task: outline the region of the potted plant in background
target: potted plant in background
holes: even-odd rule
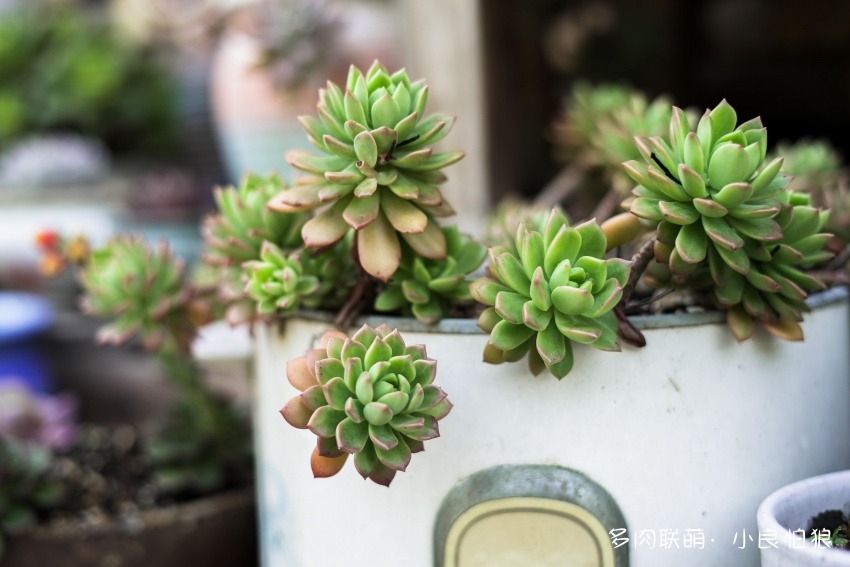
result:
[[[468,319],[439,319],[447,315],[468,317],[474,310],[464,289],[484,251],[436,222],[453,211],[438,190],[443,168],[460,159],[460,152],[435,152],[430,146],[449,132],[452,117],[424,114],[427,87],[375,64],[366,74],[353,67],[344,89],[331,84],[320,92],[319,117],[301,119],[309,139],[321,153],[291,152],[287,161],[306,175],[271,199],[264,214],[316,212],[302,225],[303,246],[245,265],[246,293],[268,307],[272,298],[279,299],[282,326],[261,328],[258,344],[258,458],[264,560],[269,563],[389,562],[400,556],[447,561],[451,554],[429,536],[441,502],[459,479],[498,465],[529,463],[554,464],[578,469],[599,483],[619,504],[632,531],[656,527],[698,528],[719,543],[711,551],[642,549],[632,545],[632,560],[660,564],[754,563],[755,551],[739,551],[727,543],[741,527],[751,527],[756,502],[776,482],[847,465],[832,443],[796,434],[804,428],[833,431],[846,427],[848,411],[840,393],[849,389],[835,368],[847,368],[846,294],[841,289],[803,301],[823,284],[806,271],[827,263],[825,214],[811,206],[809,196],[788,190],[781,159],[768,160],[766,131],[757,119],[741,123],[726,101],[693,123],[681,109],[671,109],[668,135],[623,129],[622,136],[657,134],[638,140],[624,171],[638,186],[626,212],[598,224],[592,220],[573,224],[556,211],[543,224],[533,214],[511,240],[491,246],[487,274],[470,285],[471,297],[485,305],[477,320],[489,339]],[[358,270],[345,270],[353,294],[334,318],[320,313],[291,313],[299,299],[318,288],[305,269],[283,263],[311,249],[346,246],[352,234],[351,253]],[[344,503],[386,535],[402,524],[409,537],[377,540],[348,526],[336,507]],[[311,477],[337,474],[350,453],[360,474],[392,489],[359,484],[352,471],[320,483]],[[413,314],[419,321],[385,316],[360,318],[355,335],[347,334],[355,313],[369,310]],[[476,350],[489,362],[513,362],[527,357],[531,373],[513,365],[482,366]],[[648,345],[638,353],[612,354],[624,342]],[[275,415],[282,402],[285,421],[316,434],[317,438],[289,428]],[[817,307],[804,325],[808,341],[802,342],[801,318],[810,305]],[[794,343],[781,344],[756,330],[759,326]],[[629,261],[610,256],[630,244]],[[411,454],[426,448],[404,476]],[[679,303],[661,301],[675,287]],[[547,370],[564,381],[531,376]],[[297,463],[311,453],[312,471]],[[333,320],[341,331],[323,336]]]
[[[57,403],[20,403],[21,395],[4,401],[11,408],[32,408],[27,415],[13,415],[0,433],[6,458],[0,460],[0,473],[7,496],[0,504],[5,536],[4,565],[27,565],[35,562],[88,565],[95,561],[117,561],[125,565],[182,565],[194,562],[223,565],[255,561],[254,500],[251,485],[250,429],[245,414],[228,400],[210,390],[189,353],[198,328],[211,318],[210,293],[188,281],[183,265],[164,245],[154,249],[138,237],[117,237],[100,249],[73,247],[77,239],[54,238],[48,253],[68,267],[76,266],[85,295],[84,308],[90,314],[114,319],[97,334],[102,342],[117,344],[135,338],[155,352],[174,388],[174,400],[152,433],[126,425],[114,427],[87,426],[75,436],[63,434],[64,443],[52,454],[43,442],[33,448],[31,440],[41,438],[29,430],[55,428]]]

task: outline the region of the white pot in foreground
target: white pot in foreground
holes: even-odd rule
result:
[[[568,519],[586,530],[576,537],[598,550],[598,557],[566,564],[645,567],[753,566],[758,564],[755,512],[761,499],[777,487],[801,478],[850,467],[850,311],[845,290],[834,290],[816,298],[804,326],[806,342],[787,343],[761,333],[742,345],[734,341],[717,313],[659,316],[634,319],[646,335],[648,347],[618,354],[577,347],[573,372],[561,382],[546,374],[533,378],[523,363],[492,366],[481,363],[481,352],[488,338],[467,320],[447,320],[430,329],[408,320],[366,319],[373,326],[383,322],[399,329],[407,342],[427,344],[428,356],[438,361],[436,383],[447,392],[455,408],[440,424],[441,438],[426,442],[424,452],[414,455],[407,472],[398,474],[389,489],[362,480],[350,463],[333,479],[313,479],[308,461],[316,439],[310,432],[292,428],[277,413],[296,392],[285,378],[285,364],[315,344],[330,324],[319,316],[288,319],[280,331],[266,329],[258,338],[257,445],[263,561],[266,567],[485,565],[557,565],[559,528],[539,532],[535,541],[519,542],[513,556],[487,557],[487,537],[509,538],[519,531],[475,528],[469,513],[500,503],[519,511],[527,502],[540,517]],[[612,552],[607,532],[622,525],[624,516],[630,542]],[[545,562],[538,554],[551,547],[553,562]],[[548,465],[521,468],[499,465]]]
[[[837,509],[850,512],[850,470],[806,479],[781,488],[765,499],[758,510],[758,528],[760,533],[775,536],[775,546],[762,546],[762,567],[802,567],[817,566],[850,567],[850,551],[830,549],[812,542],[807,542],[801,535],[792,533],[798,530],[807,530],[812,517],[826,510]]]

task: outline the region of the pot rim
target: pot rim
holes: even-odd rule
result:
[[[779,523],[776,517],[776,509],[786,502],[799,499],[801,494],[820,494],[831,491],[833,486],[850,484],[850,469],[807,478],[780,488],[769,495],[760,505],[757,511],[757,524],[760,533],[773,533],[778,535],[777,541],[785,552],[797,557],[810,559],[816,562],[831,565],[850,565],[850,552],[826,548],[804,539],[802,543],[798,536],[788,528]],[[819,513],[824,510],[814,510],[811,515]]]
[[[402,332],[465,334],[484,334],[474,318],[454,319],[443,319],[434,325],[426,325],[411,317],[369,315],[359,317],[353,326],[358,327],[366,324],[375,327],[385,324]],[[629,319],[636,328],[643,330],[688,327],[706,325],[726,324],[726,315],[722,311],[705,311],[704,312],[663,314],[634,316]],[[838,286],[810,296],[807,301],[808,306],[813,310],[848,301],[850,294],[850,287]],[[326,311],[298,311],[294,316],[311,321],[332,323],[334,315]],[[283,318],[280,323],[285,323],[287,319]]]

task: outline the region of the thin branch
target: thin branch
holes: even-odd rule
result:
[[[827,270],[834,270],[843,269],[844,267],[850,259],[850,244],[847,244],[826,266]]]
[[[629,278],[623,290],[623,295],[621,301],[621,305],[625,305],[630,298],[635,288],[638,281],[646,269],[654,254],[654,246],[657,238],[654,234],[633,256],[631,260],[631,270]]]
[[[633,314],[659,300],[676,291],[672,288],[667,288],[650,297],[634,303],[623,309],[628,314]]]
[[[568,199],[579,187],[579,182],[583,174],[583,170],[575,165],[571,165],[563,168],[543,189],[534,201],[534,206],[545,207],[552,207],[562,203]]]
[[[339,311],[334,320],[334,325],[345,333],[351,325],[364,309],[368,292],[372,282],[371,279],[366,272],[361,270],[356,284],[349,298]]]
[[[633,346],[640,348],[646,346],[646,340],[642,332],[633,325],[625,314],[622,304],[619,304],[614,310],[618,322],[619,328],[618,334],[624,341]]]

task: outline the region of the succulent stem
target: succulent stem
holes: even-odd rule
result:
[[[552,207],[556,205],[564,203],[579,187],[579,183],[583,177],[584,169],[577,165],[570,165],[563,168],[542,190],[533,203],[533,207]]]
[[[623,289],[623,293],[621,305],[626,305],[635,288],[638,281],[646,269],[653,256],[653,250],[656,240],[656,236],[652,236],[631,259],[631,270],[629,278]]]

